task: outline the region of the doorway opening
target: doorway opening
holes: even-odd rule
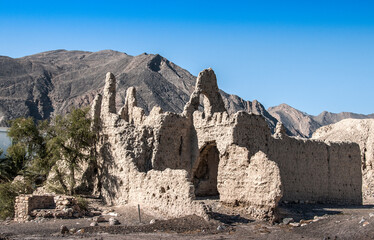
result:
[[[200,151],[195,170],[193,173],[193,181],[195,189],[195,196],[199,198],[219,198],[219,193],[217,187],[217,182],[219,159],[219,152],[215,142],[210,142],[205,145]]]

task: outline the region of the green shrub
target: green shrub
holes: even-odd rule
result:
[[[9,182],[3,183],[0,184],[0,219],[5,219],[8,217],[13,217],[14,215],[14,207],[15,199],[19,194],[23,194],[30,193],[31,191],[31,186],[22,182],[18,182],[13,183]]]
[[[81,210],[86,211],[88,211],[88,206],[89,204],[87,200],[79,196],[75,196],[76,200],[77,200],[77,204]]]

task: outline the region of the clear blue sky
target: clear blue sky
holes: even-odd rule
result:
[[[0,0],[0,54],[12,57],[20,57],[44,51],[59,49],[96,51],[106,49],[112,49],[135,55],[143,53],[158,53],[194,74],[207,67],[212,67],[217,74],[219,87],[229,93],[236,94],[247,100],[257,99],[267,107],[285,103],[311,114],[318,114],[324,110],[335,112],[348,111],[367,114],[374,112],[374,1],[233,1],[92,1],[32,1]]]

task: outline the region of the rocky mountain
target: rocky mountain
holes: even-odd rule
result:
[[[289,130],[292,135],[297,136],[309,138],[319,128],[326,125],[336,123],[344,119],[349,119],[347,118],[356,119],[367,119],[374,118],[374,114],[367,115],[345,112],[339,113],[323,112],[317,116],[310,115],[304,112],[302,112],[286,104],[280,104],[280,105],[273,107],[268,108],[268,112],[279,121],[283,123],[285,127]]]
[[[374,114],[367,115],[354,113],[349,112],[333,113],[325,111],[323,112],[317,116],[313,116],[313,119],[323,126],[326,125],[339,122],[340,121],[344,119],[369,119],[374,118]]]
[[[55,50],[15,59],[0,55],[0,126],[6,126],[9,119],[25,116],[31,116],[37,119],[45,119],[57,113],[67,113],[72,106],[80,107],[90,105],[95,95],[103,89],[105,74],[109,71],[115,75],[118,83],[117,90],[117,108],[123,106],[127,87],[134,86],[137,90],[138,104],[148,112],[156,105],[160,106],[164,111],[181,112],[185,104],[189,99],[195,85],[196,77],[180,67],[159,55],[147,54],[146,53],[136,56],[131,56],[124,53],[110,50],[95,52]],[[258,101],[246,101],[237,96],[220,91],[227,109],[230,113],[242,110],[264,115],[271,129],[274,129],[277,122]]]
[[[311,138],[326,141],[346,141],[353,142],[357,143],[360,147],[362,159],[363,187],[363,193],[365,198],[369,197],[373,198],[374,196],[369,196],[374,190],[374,119],[345,119],[333,124],[327,125],[317,129],[315,133],[314,132]]]
[[[138,104],[148,112],[156,105],[160,106],[164,111],[181,112],[185,104],[188,100],[195,84],[196,78],[186,70],[157,54],[143,54],[136,56],[130,56],[125,53],[109,50],[94,52],[55,50],[15,59],[0,55],[0,126],[7,126],[9,119],[25,116],[31,116],[39,120],[48,118],[54,114],[68,113],[72,106],[80,107],[90,105],[95,95],[103,89],[105,73],[110,71],[116,76],[118,84],[117,89],[117,108],[123,106],[127,87],[134,86],[137,90]],[[270,108],[266,110],[262,104],[257,101],[247,101],[235,95],[231,95],[221,91],[222,96],[227,110],[231,113],[243,110],[264,116],[270,127],[273,131],[277,122],[281,121],[287,129],[289,135],[304,137],[310,137],[315,130],[322,126],[340,121],[347,118],[354,118],[359,119],[374,118],[374,114],[368,115],[349,113],[334,113],[324,112],[317,116],[313,116],[293,108],[285,104]]]
[[[273,107],[268,108],[268,112],[279,121],[282,122],[285,127],[290,131],[292,135],[296,136],[305,137],[310,137],[315,130],[322,126],[314,120],[311,116],[306,113],[300,111],[286,104],[280,104],[280,105]]]

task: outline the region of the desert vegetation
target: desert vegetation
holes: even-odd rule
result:
[[[52,184],[50,190],[58,191],[61,193],[73,195],[76,187],[75,174],[80,171],[80,164],[85,163],[90,163],[95,160],[92,151],[95,140],[95,135],[91,128],[91,120],[88,115],[88,109],[77,109],[73,108],[67,115],[57,115],[50,120],[36,121],[32,118],[18,118],[10,121],[10,127],[8,131],[8,135],[12,140],[12,145],[8,148],[6,157],[0,160],[0,218],[4,219],[13,215],[14,207],[14,200],[17,195],[26,193],[30,193],[39,187],[44,185],[49,175],[53,175]]]

